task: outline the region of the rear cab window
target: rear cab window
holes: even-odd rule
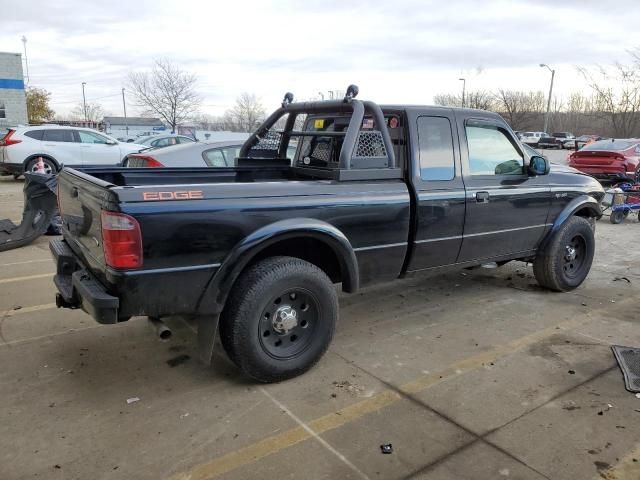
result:
[[[441,181],[452,180],[455,176],[455,161],[453,145],[453,138],[451,124],[448,118],[432,116],[420,116],[417,120],[417,124],[419,152],[420,176],[422,180],[429,181]]]

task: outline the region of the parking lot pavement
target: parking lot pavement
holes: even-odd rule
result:
[[[531,267],[517,262],[494,270],[478,269],[429,278],[413,277],[341,297],[341,316],[333,345],[317,367],[301,377],[280,384],[258,385],[243,377],[227,359],[218,344],[213,367],[204,369],[195,360],[193,331],[178,319],[170,320],[175,336],[164,344],[155,339],[144,319],[138,318],[116,326],[100,326],[82,312],[55,309],[47,237],[21,249],[0,253],[0,384],[0,479],[36,478],[169,479],[250,478],[487,480],[504,479],[640,479],[640,399],[627,392],[609,346],[613,344],[640,345],[637,313],[640,255],[633,247],[640,227],[635,219],[613,226],[605,218],[597,224],[597,257],[587,282],[573,293],[559,294],[545,291],[536,286]],[[21,184],[0,178],[0,217],[19,215]],[[393,454],[381,454],[380,444],[392,443]]]

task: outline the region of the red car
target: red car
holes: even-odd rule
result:
[[[640,139],[621,140],[617,139],[609,139],[594,142],[569,155],[569,166],[603,181],[614,183],[620,181],[631,181],[636,182],[640,181]]]

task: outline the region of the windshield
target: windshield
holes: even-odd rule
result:
[[[581,150],[586,151],[620,151],[625,150],[629,148],[635,144],[627,141],[617,140],[604,140],[602,141],[598,141],[587,145]]]

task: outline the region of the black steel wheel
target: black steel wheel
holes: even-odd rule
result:
[[[575,289],[584,281],[590,271],[595,250],[594,232],[590,220],[580,217],[571,217],[553,235],[538,253],[534,262],[534,274],[539,284],[547,288],[558,291],[567,291]]]
[[[291,257],[273,257],[258,262],[242,273],[234,286],[220,321],[220,334],[223,345],[232,361],[246,374],[261,382],[274,382],[294,377],[308,370],[322,357],[329,345],[333,336],[338,311],[337,294],[331,281],[325,273],[315,265],[300,259]]]
[[[568,278],[574,278],[581,275],[587,259],[586,256],[586,239],[580,234],[578,234],[571,239],[564,247],[563,267],[564,273]]]
[[[259,331],[259,338],[264,351],[276,359],[285,359],[294,357],[304,351],[312,342],[315,329],[318,323],[320,312],[320,306],[316,297],[309,290],[300,287],[288,290],[272,298],[265,308],[262,313]]]

